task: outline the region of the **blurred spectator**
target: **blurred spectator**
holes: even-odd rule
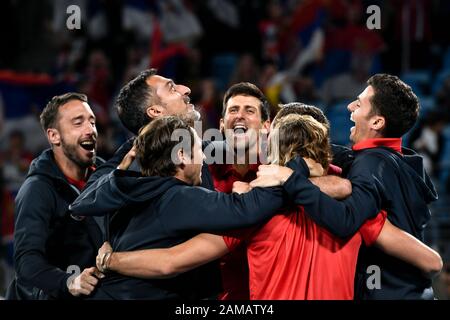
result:
[[[196,106],[199,107],[199,110],[202,116],[201,118],[203,122],[203,130],[211,128],[219,128],[219,121],[222,116],[221,114],[222,106],[222,98],[219,94],[215,85],[214,81],[211,79],[205,79],[200,82],[195,98],[193,97],[196,102]]]
[[[88,96],[90,104],[97,106],[97,108],[93,108],[97,121],[103,125],[108,125],[109,121],[109,113],[108,111],[112,93],[112,77],[110,67],[110,61],[102,50],[95,50],[90,53],[87,67],[86,68],[83,82],[79,89],[80,92],[84,93]]]
[[[190,45],[203,34],[203,30],[196,16],[185,6],[181,0],[159,0],[158,2],[160,9],[160,19],[161,29],[164,36],[164,40],[168,43],[174,43],[181,42]]]
[[[369,73],[372,62],[372,60],[370,56],[356,54],[352,56],[351,69],[349,72],[343,73],[332,77],[325,81],[321,90],[321,97],[324,104],[328,106],[343,101],[350,101],[354,99],[364,90],[367,85],[366,81],[369,77]]]
[[[14,272],[13,267],[13,244],[14,222],[14,198],[18,190],[25,179],[29,165],[32,159],[32,155],[24,149],[25,142],[24,135],[21,131],[12,131],[9,135],[8,148],[1,153],[0,158],[0,216],[0,296],[3,295],[6,289],[13,277]]]
[[[29,166],[33,158],[33,155],[25,149],[25,136],[23,132],[18,130],[14,130],[9,135],[8,145],[7,149],[2,152],[0,161],[2,162],[4,171],[4,177],[3,175],[6,190],[14,193],[18,190],[25,179],[28,171]]]
[[[254,57],[249,53],[244,53],[240,58],[230,81],[229,86],[236,83],[243,82],[249,82],[255,84],[257,84],[259,72],[259,68],[256,62]]]
[[[424,166],[428,173],[435,176],[438,172],[439,168],[438,164],[444,147],[445,139],[444,141],[443,131],[447,122],[445,116],[442,112],[434,111],[430,111],[426,116],[419,124],[417,129],[412,132],[409,143],[412,148],[422,155],[424,159]]]
[[[428,67],[430,56],[430,45],[432,37],[430,20],[431,14],[431,1],[425,0],[395,0],[391,2],[397,14],[395,36],[398,43],[402,45],[401,51],[403,52],[401,61],[403,66],[403,72],[412,69],[422,69]]]
[[[267,18],[260,21],[259,25],[259,29],[261,34],[262,40],[262,57],[263,61],[272,61],[280,64],[280,56],[279,37],[284,28],[283,26],[286,24],[283,13],[283,7],[279,0],[272,0],[268,2],[266,8],[266,12]]]

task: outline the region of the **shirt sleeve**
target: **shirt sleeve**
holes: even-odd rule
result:
[[[170,215],[161,215],[162,222],[166,227],[168,233],[176,235],[186,231],[193,232],[198,232],[221,233],[231,230],[245,228],[261,223],[274,215],[283,204],[283,190],[280,188],[254,188],[250,192],[242,194],[233,193],[229,194],[207,190],[203,188],[186,186],[177,189],[174,195],[175,202],[167,198],[166,212],[174,213]]]
[[[223,239],[229,250],[230,251],[234,250],[237,247],[242,243],[248,240],[253,234],[257,228],[258,227],[251,227],[247,228],[231,231],[224,233],[223,238]]]
[[[233,250],[240,245],[241,242],[242,244],[242,240],[239,238],[237,238],[229,236],[223,236],[223,239],[225,243],[228,248],[229,251],[231,251]]]
[[[364,243],[368,246],[369,246],[373,245],[376,241],[383,228],[384,225],[387,217],[387,215],[386,211],[382,210],[377,214],[375,218],[367,220],[362,226],[359,231],[363,239]]]

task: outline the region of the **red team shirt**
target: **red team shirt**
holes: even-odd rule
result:
[[[245,245],[240,246],[236,246],[234,251],[221,258],[220,265],[222,279],[223,291],[219,296],[220,300],[249,300],[249,290],[248,283],[249,275],[247,259],[247,254]],[[218,165],[214,164],[209,166],[209,169],[212,175],[215,189],[220,192],[231,193],[232,191],[233,183],[237,181],[249,182],[255,179],[259,164],[250,165],[249,169],[246,175],[243,177],[235,170],[232,165],[224,164]]]
[[[315,223],[305,214],[303,207],[299,206],[293,211],[282,211],[263,225],[233,232],[223,238],[230,251],[238,249],[239,254],[226,256],[233,257],[231,266],[222,263],[222,278],[225,291],[221,298],[226,299],[236,299],[235,290],[242,293],[245,286],[249,282],[249,296],[251,300],[273,300],[284,299],[288,300],[353,299],[354,287],[354,280],[359,249],[363,241],[368,245],[372,245],[378,237],[386,219],[386,214],[383,210],[373,219],[367,221],[354,236],[349,239],[343,240],[334,236],[329,232]],[[241,179],[228,177],[230,181],[228,185],[229,189],[223,188],[226,183],[222,180],[216,182],[216,177],[213,173],[215,187],[231,191],[233,182]],[[338,167],[331,165],[327,173],[340,175],[341,171]],[[245,265],[245,257],[241,257],[245,248],[248,261],[249,272]],[[224,172],[230,172],[228,167]],[[257,164],[253,170],[257,171]]]
[[[265,299],[353,299],[354,278],[359,247],[364,239],[365,245],[371,245],[377,238],[385,222],[386,215],[383,211],[374,219],[366,222],[351,239],[341,240],[316,224],[304,214],[302,206],[293,212],[280,212],[264,225],[230,233],[234,236],[225,236],[224,240],[231,252],[221,259],[221,272],[224,291],[219,298],[226,300]],[[233,182],[238,181],[249,182],[256,178],[256,174],[259,165],[251,165],[248,172],[243,178],[231,165],[211,165],[210,170],[213,177],[215,189],[222,192],[231,193]],[[331,164],[327,174],[340,175],[342,170]]]
[[[247,247],[247,253],[249,268],[250,300],[313,300],[328,299],[332,300],[353,299],[354,291],[354,279],[358,254],[362,241],[367,245],[374,244],[384,224],[387,215],[383,210],[374,219],[367,221],[355,235],[346,241],[334,236],[325,229],[313,222],[304,212],[302,207],[298,207],[295,211],[287,211],[281,212],[268,221],[265,225],[259,227],[236,232],[234,237],[224,235],[223,239],[230,250],[245,243]]]

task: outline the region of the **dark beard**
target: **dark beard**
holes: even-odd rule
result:
[[[82,159],[80,159],[77,155],[77,149],[78,145],[69,144],[65,143],[63,139],[61,139],[61,147],[65,156],[81,168],[84,169],[88,168],[94,164],[95,163],[96,155],[90,159],[86,161]]]

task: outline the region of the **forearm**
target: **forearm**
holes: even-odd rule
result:
[[[107,266],[108,270],[113,271],[128,276],[140,278],[164,278],[177,275],[170,267],[169,263],[170,259],[170,254],[166,251],[169,249],[149,249],[147,250],[143,250],[128,252],[114,252],[112,253]]]
[[[151,249],[128,252],[113,252],[107,266],[108,269],[124,275],[141,278],[162,278],[171,277],[176,275],[193,269],[216,259],[226,254],[228,250],[221,236],[209,234],[201,234],[179,245],[165,249]]]
[[[396,227],[387,220],[375,244],[378,247],[386,253],[404,261],[420,269],[430,278],[439,273],[442,268],[442,259],[438,253],[408,233]]]
[[[309,178],[310,181],[320,189],[320,191],[335,199],[344,199],[351,195],[352,191],[352,186],[350,181],[337,176],[329,175],[330,176],[317,177]]]

